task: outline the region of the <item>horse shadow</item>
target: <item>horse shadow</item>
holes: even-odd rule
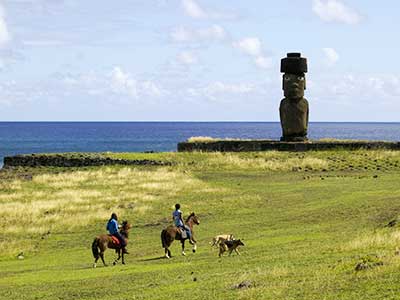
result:
[[[166,258],[165,256],[161,256],[161,257],[150,258],[144,259],[138,260],[142,262],[156,261],[166,259]]]

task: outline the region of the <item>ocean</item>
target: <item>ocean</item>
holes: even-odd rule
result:
[[[4,156],[35,153],[76,152],[101,152],[110,151],[115,152],[176,151],[177,143],[194,136],[208,136],[216,138],[279,139],[281,135],[281,130],[279,122],[0,122],[0,165],[2,165]],[[310,122],[308,138],[313,139],[329,138],[350,139],[400,141],[400,123],[344,123]]]

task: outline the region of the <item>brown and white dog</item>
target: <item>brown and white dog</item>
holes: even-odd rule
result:
[[[210,242],[211,246],[211,247],[218,246],[224,241],[230,241],[234,239],[233,235],[231,234],[223,234],[215,236],[212,240],[212,242]]]
[[[244,246],[244,243],[239,239],[237,240],[225,241],[219,244],[219,257],[221,257],[222,256],[224,252],[228,251],[229,255],[231,255],[234,250],[239,256],[240,254],[237,247],[242,246]]]

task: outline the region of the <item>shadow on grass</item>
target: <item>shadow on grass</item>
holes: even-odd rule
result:
[[[160,257],[151,258],[138,260],[144,262],[152,261],[156,261],[166,259],[166,257],[164,256],[162,256]]]

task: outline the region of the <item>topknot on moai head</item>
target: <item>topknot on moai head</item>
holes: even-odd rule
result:
[[[307,73],[308,69],[307,68],[307,59],[303,57],[301,57],[301,53],[288,53],[286,58],[281,59],[281,71],[282,73],[295,74],[302,74]]]

